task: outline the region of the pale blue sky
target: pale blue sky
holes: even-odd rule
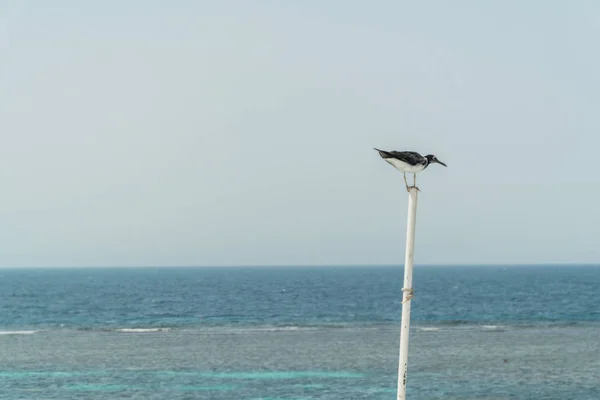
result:
[[[214,265],[387,264],[403,262],[407,200],[401,174],[379,158],[373,147],[434,153],[449,167],[434,166],[421,174],[416,249],[416,263],[493,263],[600,262],[600,171],[597,148],[600,144],[600,52],[600,2],[588,1],[440,1],[436,2],[354,1],[44,1],[0,1],[0,265]]]

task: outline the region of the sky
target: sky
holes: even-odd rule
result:
[[[418,2],[338,0],[276,1],[176,1],[108,0],[100,2],[0,0],[0,266],[364,265],[403,264],[408,200],[401,174],[379,157],[372,147],[436,154],[449,168],[434,165],[420,174],[415,256],[416,264],[600,263],[600,172],[598,152],[600,141],[600,52],[596,51],[600,30],[600,3],[593,1],[428,1]]]

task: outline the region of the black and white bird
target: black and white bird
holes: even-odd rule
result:
[[[379,153],[382,158],[401,172],[403,172],[407,191],[408,191],[412,188],[419,190],[416,185],[416,174],[424,170],[432,163],[437,163],[447,167],[447,165],[439,160],[435,155],[430,154],[423,156],[416,152],[412,151],[386,151],[374,148]],[[413,173],[413,185],[409,187],[406,177],[406,173]]]

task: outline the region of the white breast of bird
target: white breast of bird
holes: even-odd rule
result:
[[[414,166],[403,161],[393,158],[387,158],[385,160],[397,169],[402,172],[411,173],[417,173],[423,170],[425,165],[426,164],[418,164]]]

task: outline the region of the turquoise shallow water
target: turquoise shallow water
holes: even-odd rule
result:
[[[333,399],[395,399],[399,333],[401,268],[362,268],[220,269],[186,269],[0,270],[0,398],[5,399]],[[600,399],[600,311],[600,267],[421,267],[414,272],[415,293],[410,347],[408,384],[410,399]]]

